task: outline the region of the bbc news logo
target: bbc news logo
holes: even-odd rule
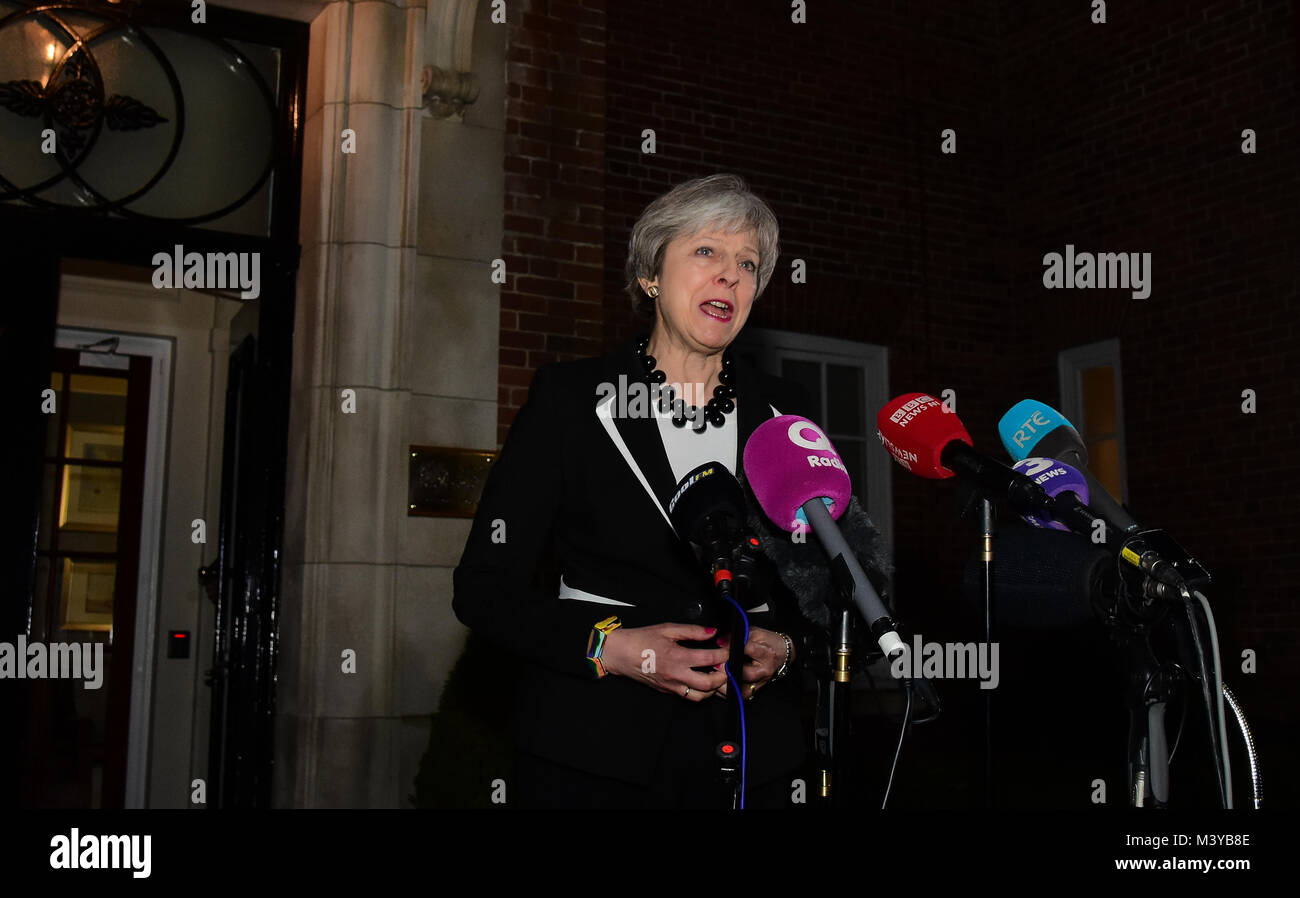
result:
[[[916,418],[922,413],[929,409],[943,405],[939,400],[927,394],[923,394],[904,403],[890,417],[890,421],[903,427]]]

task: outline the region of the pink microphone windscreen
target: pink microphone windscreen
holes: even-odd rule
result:
[[[766,515],[777,525],[790,532],[803,532],[808,528],[800,506],[818,497],[826,501],[830,515],[837,520],[847,508],[851,495],[850,479],[840,457],[820,427],[802,416],[786,415],[764,421],[751,435],[743,450],[743,469],[755,496]]]

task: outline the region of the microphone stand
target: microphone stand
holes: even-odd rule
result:
[[[1123,652],[1128,673],[1125,701],[1128,711],[1127,775],[1130,806],[1137,808],[1167,808],[1171,797],[1169,757],[1165,717],[1169,702],[1181,693],[1183,673],[1176,662],[1161,662],[1160,655],[1169,653],[1168,640],[1172,637],[1176,654],[1182,647],[1182,639],[1169,605],[1151,601],[1145,588],[1139,591],[1132,587],[1139,581],[1145,586],[1156,582],[1149,577],[1129,578],[1121,576],[1116,584],[1113,599],[1107,599],[1098,609],[1113,641]]]
[[[1149,663],[1140,666],[1129,685],[1129,769],[1131,806],[1163,808],[1169,804],[1169,754],[1165,724],[1165,710],[1177,684],[1160,669],[1152,669]],[[1149,657],[1151,664],[1156,659]]]
[[[994,547],[996,512],[993,502],[986,494],[980,494],[979,525],[981,536],[981,556],[984,610],[984,643],[991,646],[993,641]],[[993,808],[995,792],[992,715],[992,690],[985,690],[985,734],[984,742],[985,798],[986,808]]]
[[[1131,807],[1167,808],[1170,796],[1168,744],[1164,723],[1167,704],[1176,695],[1179,685],[1178,675],[1170,671],[1158,658],[1152,640],[1167,617],[1162,613],[1151,619],[1149,611],[1143,616],[1135,613],[1130,598],[1126,609],[1125,587],[1120,585],[1120,614],[1112,619],[1112,638],[1124,649],[1129,673],[1125,699],[1129,719],[1127,761],[1129,801]]]
[[[826,551],[841,607],[838,640],[829,689],[831,708],[828,716],[831,733],[830,783],[823,782],[823,792],[837,788],[844,795],[843,781],[848,754],[849,712],[851,685],[851,624],[848,616],[850,608],[855,608],[861,615],[885,656],[891,660],[908,652],[896,631],[896,625],[821,499],[816,497],[801,506],[808,524]],[[832,800],[838,803],[843,800],[835,798],[832,791]]]
[[[984,639],[986,644],[992,645],[994,629],[994,542],[996,535],[996,508],[987,487],[967,483],[960,486],[956,496],[959,517],[964,519],[974,515],[976,526],[980,536],[980,560],[984,617]],[[983,690],[984,694],[984,736],[983,753],[985,805],[987,809],[993,808],[995,790],[992,715],[992,690]]]
[[[832,594],[831,621],[838,620],[833,640],[834,654],[827,681],[828,708],[827,719],[828,727],[821,794],[831,807],[845,807],[848,803],[849,764],[851,749],[851,682],[853,655],[852,630],[854,580],[841,555],[833,561],[830,567],[833,582],[836,588]]]

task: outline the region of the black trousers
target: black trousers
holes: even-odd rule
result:
[[[525,809],[668,809],[723,810],[732,808],[732,792],[721,781],[719,765],[712,752],[718,741],[713,714],[698,712],[705,710],[685,707],[674,717],[662,752],[648,786],[589,773],[521,750],[516,750],[514,779],[507,800],[510,806]],[[798,768],[762,784],[746,781],[745,809],[786,809],[808,806],[791,802],[792,780],[804,773]],[[751,753],[762,748],[750,746]]]

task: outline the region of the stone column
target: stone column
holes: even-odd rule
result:
[[[405,516],[402,445],[408,396],[400,377],[403,325],[415,288],[415,244],[425,6],[394,2],[330,3],[312,24],[304,148],[301,240],[303,249],[298,285],[288,465],[278,697],[276,803],[302,807],[396,807],[399,793],[394,648],[401,529]],[[345,653],[355,653],[355,672],[345,672]]]
[[[276,757],[276,804],[302,807],[404,807],[428,737],[428,720],[466,636],[451,612],[451,576],[468,532],[468,520],[407,517],[408,448],[412,443],[495,449],[498,293],[488,269],[501,252],[505,26],[487,25],[492,5],[471,0],[432,0],[424,2],[332,2],[312,24],[303,179],[302,260],[298,288],[286,512]],[[345,153],[345,130],[355,136],[355,153]],[[355,653],[355,672],[345,672],[345,653]]]

